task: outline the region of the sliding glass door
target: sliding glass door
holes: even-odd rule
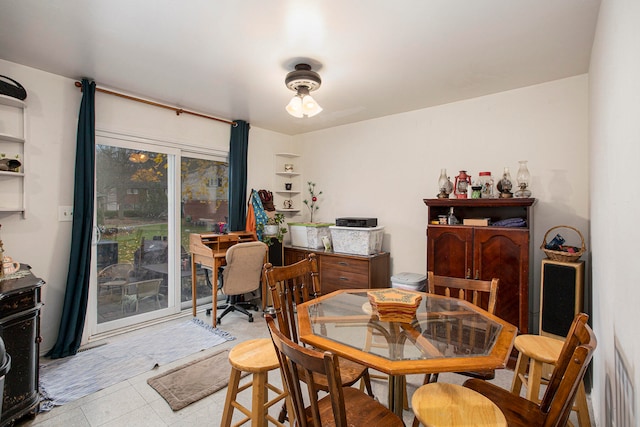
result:
[[[94,261],[96,277],[93,295],[95,314],[95,334],[166,316],[180,310],[177,296],[178,288],[174,278],[180,252],[175,230],[176,206],[176,151],[142,144],[138,142],[104,138],[96,138],[96,232]]]
[[[183,308],[190,308],[192,303],[192,290],[189,239],[192,233],[200,234],[226,231],[229,213],[228,194],[228,164],[225,160],[210,156],[190,154],[182,156],[181,163],[181,205],[180,238],[183,250],[187,255],[183,261],[181,274],[182,278],[181,299]],[[196,274],[196,292],[197,304],[201,305],[210,303],[212,295],[211,282],[208,275],[212,273],[197,267]]]
[[[226,158],[199,152],[180,150],[161,144],[151,144],[141,138],[98,135],[96,139],[96,207],[93,264],[94,273],[90,293],[91,303],[87,318],[91,320],[90,335],[100,334],[178,313],[183,309],[191,309],[192,293],[190,235],[225,231],[228,218],[228,164]],[[211,303],[212,290],[205,270],[198,268],[196,272],[196,293],[198,304]]]

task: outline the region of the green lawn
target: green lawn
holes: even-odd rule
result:
[[[118,243],[118,260],[122,263],[133,263],[135,251],[140,247],[143,238],[146,240],[153,240],[154,236],[167,236],[168,223],[158,223],[156,224],[142,224],[133,226],[117,227],[117,233],[113,231],[116,227],[111,227],[112,232],[104,232],[102,238],[114,241]],[[204,233],[211,232],[204,226],[197,226],[192,223],[183,220],[181,226],[183,232],[180,239],[182,247],[187,251],[189,250],[189,233]]]

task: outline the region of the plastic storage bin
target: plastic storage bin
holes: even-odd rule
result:
[[[367,255],[374,254],[381,251],[384,228],[383,226],[373,227],[352,227],[330,226],[331,235],[334,252],[361,255]]]
[[[288,223],[291,235],[291,243],[293,246],[304,247],[314,249],[320,249],[324,248],[324,244],[322,240],[323,237],[331,237],[330,234],[329,226],[334,225],[331,223]]]
[[[289,230],[291,238],[291,246],[305,247],[306,248],[308,244],[307,237],[307,230],[306,226],[302,223],[289,223]]]
[[[391,277],[392,288],[397,288],[405,290],[420,291],[426,291],[426,286],[427,276],[422,274],[416,273],[403,272],[392,276]]]

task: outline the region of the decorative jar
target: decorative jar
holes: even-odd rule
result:
[[[482,187],[481,192],[481,198],[494,198],[494,181],[491,175],[491,172],[485,172],[479,172],[479,180]]]

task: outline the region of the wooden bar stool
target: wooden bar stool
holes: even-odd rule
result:
[[[283,427],[284,425],[268,414],[269,407],[284,399],[290,414],[292,414],[288,392],[278,388],[268,382],[268,372],[280,368],[273,342],[268,338],[245,341],[235,346],[230,352],[228,358],[232,368],[226,398],[224,412],[222,418],[221,426],[230,427],[235,408],[247,416],[233,426],[239,426],[251,420],[251,427],[265,427],[269,421],[278,426]],[[236,400],[238,393],[252,386],[251,409],[246,408]],[[252,381],[240,387],[239,383],[242,372],[252,373]],[[270,390],[278,395],[273,399],[268,401],[268,390]]]
[[[412,396],[412,408],[417,418],[424,426],[433,427],[483,426],[507,427],[507,421],[501,410],[488,398],[477,392],[459,385],[444,383],[429,383],[418,388]]]
[[[526,388],[526,398],[536,403],[540,402],[539,393],[541,383],[547,383],[548,379],[544,372],[544,364],[555,365],[564,345],[564,341],[545,336],[526,334],[517,336],[513,345],[519,352],[518,358],[514,373],[511,392],[519,396],[523,383]],[[580,427],[591,427],[585,390],[583,381],[581,381],[575,399],[573,410],[577,412]],[[526,369],[529,364],[528,374]]]

